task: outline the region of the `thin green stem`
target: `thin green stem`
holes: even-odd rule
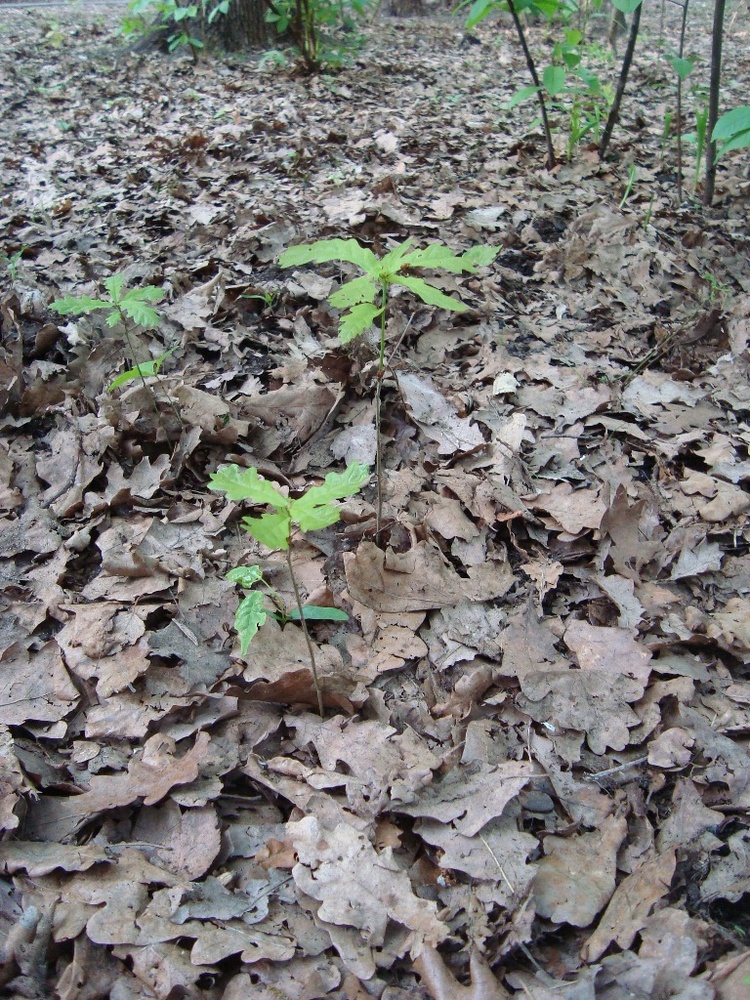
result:
[[[297,606],[300,616],[300,622],[307,646],[309,655],[314,687],[316,693],[319,715],[324,718],[324,708],[322,692],[319,680],[313,645],[306,622],[301,596],[294,571],[291,554],[291,546],[287,545],[286,557]]]
[[[386,339],[386,308],[388,284],[384,280],[381,285],[380,341],[375,401],[376,447],[376,471],[377,493],[376,530],[376,539],[380,536],[382,525],[383,490],[381,403],[382,386],[386,365],[385,359]]]
[[[133,365],[138,374],[144,387],[150,395],[157,420],[168,442],[169,435],[161,417],[158,401],[151,385],[147,381],[138,361],[135,347],[129,327],[129,321],[119,304],[115,304],[119,318],[122,323]],[[184,430],[184,423],[176,406],[168,392],[164,389],[159,374],[154,372],[157,382],[161,387],[181,429]]]

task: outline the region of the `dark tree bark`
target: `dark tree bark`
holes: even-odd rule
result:
[[[265,20],[266,5],[260,0],[231,0],[228,12],[224,14],[218,14],[208,29],[208,39],[210,44],[214,44],[228,51],[237,51],[263,47],[268,41],[268,26]]]

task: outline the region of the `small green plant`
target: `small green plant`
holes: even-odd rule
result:
[[[159,415],[159,407],[150,384],[145,379],[153,375],[158,380],[161,367],[165,359],[173,352],[174,348],[154,359],[139,363],[134,338],[136,328],[151,329],[158,327],[160,320],[159,313],[153,308],[153,304],[160,302],[164,294],[162,289],[152,285],[136,288],[126,289],[124,275],[120,272],[103,280],[109,298],[96,298],[86,295],[78,296],[68,295],[51,303],[50,308],[62,316],[76,316],[89,315],[100,310],[106,310],[105,321],[110,328],[122,325],[133,367],[116,378],[108,387],[109,391],[139,377],[153,398],[155,412]],[[181,417],[171,398],[167,396],[178,421],[182,425]]]
[[[299,266],[310,263],[338,262],[355,264],[364,274],[346,282],[328,299],[332,305],[343,310],[339,324],[339,338],[344,345],[362,334],[377,322],[379,327],[379,346],[375,404],[377,448],[376,454],[377,502],[376,533],[380,533],[382,522],[382,454],[380,424],[382,382],[386,369],[386,313],[390,288],[394,285],[402,285],[427,304],[458,312],[468,310],[468,306],[460,300],[447,295],[424,279],[413,274],[414,270],[443,270],[455,274],[474,273],[478,267],[490,265],[498,252],[497,248],[477,245],[461,255],[456,255],[445,245],[436,243],[421,249],[412,249],[412,239],[407,239],[381,258],[354,239],[331,239],[294,247],[283,252],[278,259],[282,267]]]
[[[241,652],[244,656],[257,630],[264,624],[267,616],[266,596],[270,596],[275,609],[274,613],[281,621],[298,620],[302,628],[308,650],[314,687],[320,714],[324,712],[323,693],[320,683],[312,640],[307,627],[307,620],[346,620],[346,614],[338,609],[322,608],[303,604],[291,557],[292,534],[295,527],[303,533],[328,527],[340,519],[340,510],[336,501],[357,493],[370,475],[366,464],[350,463],[344,473],[328,473],[322,485],[309,488],[299,497],[291,499],[272,483],[260,477],[256,468],[243,469],[236,465],[222,467],[210,477],[209,489],[224,493],[229,500],[270,506],[273,510],[258,517],[244,517],[242,523],[244,529],[270,550],[284,550],[297,606],[287,614],[274,591],[267,595],[251,589],[256,583],[264,582],[259,566],[239,566],[227,573],[227,579],[240,585],[247,593],[238,606],[235,617],[235,628],[240,638]]]
[[[167,32],[167,49],[172,52],[179,48],[187,48],[195,60],[204,46],[203,39],[207,26],[212,24],[217,17],[227,14],[232,0],[220,0],[212,5],[206,0],[200,0],[196,3],[183,4],[176,0],[133,0],[128,6],[128,12],[121,22],[118,33],[127,37],[146,37],[159,30]]]
[[[14,252],[7,254],[0,254],[0,265],[5,268],[12,283],[16,282],[18,275],[19,267],[23,254],[27,247],[24,245]]]
[[[636,164],[631,164],[629,169],[628,178],[623,196],[618,206],[619,210],[622,210],[627,202],[632,192],[636,178],[637,172]]]

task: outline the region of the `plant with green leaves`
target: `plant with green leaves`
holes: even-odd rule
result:
[[[224,466],[210,477],[209,489],[224,493],[229,500],[269,506],[273,509],[257,517],[245,516],[242,521],[243,528],[257,540],[270,549],[284,551],[297,606],[288,613],[283,609],[277,595],[271,595],[276,615],[284,622],[295,619],[300,622],[309,653],[312,677],[320,715],[324,712],[323,694],[317,669],[314,647],[307,625],[308,620],[346,620],[346,614],[338,609],[304,605],[291,558],[292,537],[295,528],[304,533],[328,527],[340,520],[340,509],[336,502],[359,491],[369,477],[369,470],[362,462],[350,463],[344,473],[328,473],[322,485],[310,487],[299,497],[291,498],[273,483],[260,477],[256,468],[242,468],[236,465]],[[227,579],[240,585],[247,593],[238,606],[235,616],[235,628],[240,638],[241,652],[244,657],[254,636],[267,619],[266,595],[251,589],[256,583],[264,582],[259,566],[243,566],[234,567],[227,575]]]
[[[122,373],[106,388],[111,391],[135,379],[140,379],[151,395],[158,416],[159,408],[150,383],[145,380],[152,376],[159,382],[159,373],[164,361],[176,348],[170,349],[154,359],[138,362],[134,337],[137,329],[156,329],[159,325],[161,317],[153,305],[160,302],[164,295],[163,290],[153,285],[148,285],[138,288],[126,288],[124,274],[118,273],[104,279],[104,286],[108,294],[108,298],[96,298],[86,295],[77,296],[67,295],[52,302],[50,308],[62,316],[85,316],[101,310],[106,311],[105,322],[111,329],[121,325],[127,343],[133,367]],[[167,395],[170,405],[182,427],[182,419],[171,398]]]
[[[0,263],[6,270],[12,283],[15,282],[18,276],[19,267],[23,254],[27,247],[24,245],[14,252],[5,254],[0,253]]]
[[[290,35],[307,71],[316,73],[322,68],[336,69],[346,64],[361,47],[364,38],[355,29],[356,21],[363,18],[367,9],[367,0],[350,0],[346,3],[341,0],[264,0],[267,8],[266,19],[276,30],[280,36]]]
[[[354,264],[365,273],[346,282],[328,299],[332,305],[343,310],[339,324],[339,338],[343,344],[347,344],[377,324],[379,328],[379,345],[375,403],[376,425],[376,474],[378,491],[376,531],[379,535],[382,524],[382,482],[381,401],[382,383],[387,366],[386,355],[386,315],[390,289],[394,284],[406,288],[427,304],[461,313],[469,308],[464,302],[445,293],[425,279],[414,274],[413,270],[444,271],[455,274],[475,273],[478,267],[490,265],[499,251],[496,247],[476,246],[458,256],[448,247],[439,243],[431,244],[423,249],[412,249],[413,240],[407,239],[381,258],[354,239],[338,238],[292,247],[282,253],[278,259],[282,267],[300,266],[311,263],[337,262]]]
[[[195,60],[203,48],[206,29],[217,17],[228,14],[232,0],[224,0],[211,4],[206,0],[193,3],[181,3],[177,0],[132,0],[127,9],[127,13],[121,22],[118,33],[127,37],[147,37],[157,32],[165,31],[169,53],[181,48],[187,48]]]

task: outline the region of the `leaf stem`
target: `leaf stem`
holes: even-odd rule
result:
[[[286,558],[296,601],[300,616],[300,622],[308,649],[312,673],[314,689],[316,693],[319,715],[324,718],[324,708],[322,692],[319,679],[315,657],[314,648],[305,619],[301,596],[294,571],[291,554],[291,546],[287,544],[286,553]]]
[[[376,447],[376,477],[377,485],[376,540],[380,534],[382,527],[383,493],[382,431],[381,408],[382,385],[386,367],[385,355],[386,343],[386,310],[388,286],[387,281],[381,281],[380,343],[375,401]]]

